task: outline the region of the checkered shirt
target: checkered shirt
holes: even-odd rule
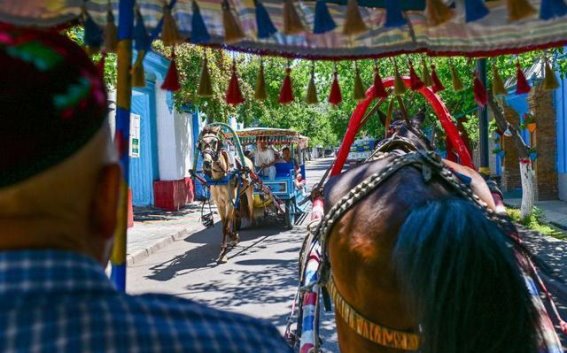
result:
[[[278,332],[270,323],[242,315],[219,311],[191,301],[164,295],[151,294],[135,296],[127,295],[116,291],[98,263],[91,259],[71,252],[55,251],[26,251],[0,251],[0,352],[49,353],[127,352],[131,353],[152,352],[193,352],[291,353],[290,349]]]

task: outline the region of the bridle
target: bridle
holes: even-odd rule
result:
[[[213,172],[218,172],[222,173],[223,177],[227,174],[228,170],[219,163],[219,159],[222,153],[221,148],[222,145],[221,140],[218,135],[211,132],[207,132],[200,136],[197,147],[203,157],[207,155],[211,157],[212,162],[210,170],[204,170],[205,174],[211,177]],[[220,169],[215,169],[216,165]]]

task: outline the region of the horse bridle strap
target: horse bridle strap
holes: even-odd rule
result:
[[[330,280],[326,286],[333,301],[338,314],[349,327],[359,335],[368,340],[382,346],[397,349],[409,351],[418,351],[420,344],[420,336],[417,334],[392,329],[375,323],[366,318],[348,303],[338,291],[331,276]]]

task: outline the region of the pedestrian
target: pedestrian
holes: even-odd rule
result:
[[[101,74],[82,49],[67,38],[54,32],[16,28],[0,25],[0,171],[0,352],[250,352],[292,352],[272,324],[243,315],[216,310],[195,302],[167,295],[151,294],[132,296],[117,291],[105,274],[115,228],[121,175],[107,122],[107,98]],[[116,136],[115,141],[119,149],[125,149],[125,137]]]

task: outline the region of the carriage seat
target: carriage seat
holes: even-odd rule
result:
[[[275,164],[276,170],[276,178],[284,177],[288,177],[293,175],[292,173],[294,169],[294,167],[293,163],[277,163]]]

